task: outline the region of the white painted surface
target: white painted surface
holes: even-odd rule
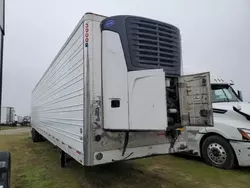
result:
[[[21,116],[17,116],[17,121],[18,123],[22,123],[23,121],[23,117]]]
[[[123,157],[122,155],[122,151],[120,150],[116,150],[104,151],[100,153],[104,156],[103,157],[101,160],[97,160],[96,157],[100,152],[95,152],[94,155],[94,163],[95,165],[109,163],[116,161],[119,161],[133,159],[143,157],[147,157],[153,155],[162,154],[166,154],[180,152],[185,150],[179,150],[180,145],[184,144],[185,146],[186,142],[181,142],[177,140],[173,149],[172,150],[168,149],[170,148],[170,143],[162,144],[147,146],[132,148],[127,148],[126,152],[125,153]]]
[[[104,120],[104,128],[107,129],[121,130],[125,130],[129,129],[128,122],[128,88],[127,68],[122,46],[120,38],[118,34],[114,32],[108,31],[102,31],[102,60],[103,66],[102,64],[103,76],[103,98]],[[119,107],[115,108],[111,106],[112,101],[119,101]]]
[[[233,142],[231,141],[230,143],[233,148],[235,152],[235,154],[239,164],[239,166],[250,166],[250,152],[249,147],[250,149],[250,143],[248,142]]]
[[[230,80],[220,77],[213,75],[212,75],[210,79],[211,84],[227,84],[234,85],[234,82],[231,80]]]
[[[13,107],[1,107],[1,124],[10,124],[14,122],[14,114],[15,112]]]
[[[8,108],[6,107],[1,107],[1,124],[5,124],[9,123],[7,122],[7,118]]]
[[[233,107],[236,107],[237,108],[242,112],[250,115],[250,103],[244,102],[240,102],[241,101],[237,102],[229,102],[215,103],[213,104],[214,108],[224,109],[229,110],[233,110]]]
[[[129,98],[129,130],[166,130],[167,126],[167,115],[165,83],[165,73],[161,70],[144,70],[140,71],[134,71],[128,72]]]
[[[36,129],[37,131],[53,144],[56,146],[57,146],[72,157],[77,161],[82,164],[84,165],[84,153],[78,150],[74,147],[68,145],[66,141],[66,143],[61,140],[59,140],[56,134],[53,134],[53,132],[50,132],[43,129],[37,128]]]
[[[83,123],[83,96],[84,92],[83,75],[83,25],[81,24],[71,36],[54,60],[51,65],[37,85],[32,94],[32,114],[31,123],[33,127],[54,137],[67,145],[83,153]]]
[[[165,75],[163,70],[150,70],[134,71],[128,72],[119,35],[117,33],[109,31],[102,31],[102,47],[103,93],[104,124],[104,129],[123,130],[166,130],[167,124],[166,102],[165,81]],[[112,108],[112,101],[118,101],[118,106]]]

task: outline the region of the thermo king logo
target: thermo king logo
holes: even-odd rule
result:
[[[109,20],[105,22],[104,25],[105,28],[113,26],[115,23],[115,21],[113,20]]]

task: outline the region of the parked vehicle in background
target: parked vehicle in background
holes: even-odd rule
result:
[[[17,126],[18,122],[18,117],[15,113],[14,118],[14,126]]]
[[[30,122],[31,120],[30,116],[24,116],[23,119],[22,126],[30,126]]]
[[[231,86],[235,84],[231,81],[226,81],[220,78],[211,78],[212,99],[213,105],[214,127],[187,127],[188,135],[188,146],[191,153],[200,156],[204,158],[205,162],[211,165],[219,168],[230,169],[236,165],[243,166],[250,166],[250,104],[243,101],[242,95],[240,91],[236,92],[234,90]]]
[[[17,124],[22,125],[23,121],[23,117],[21,116],[17,116],[17,120],[18,118],[17,123]]]
[[[14,117],[15,111],[13,107],[1,107],[1,124],[4,125],[13,125],[14,121]]]
[[[210,77],[209,72],[185,76],[181,75],[181,45],[179,29],[169,24],[146,18],[134,16],[117,16],[107,17],[87,12],[83,17],[57,55],[32,92],[32,140],[37,143],[45,138],[61,149],[61,166],[65,167],[66,156],[70,156],[83,165],[90,166],[150,156],[160,154],[165,154],[179,152],[186,150],[187,135],[185,130],[185,126],[206,126],[213,127],[212,111]]]

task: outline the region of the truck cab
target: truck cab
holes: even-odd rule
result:
[[[214,127],[187,127],[188,131],[188,146],[191,152],[196,155],[201,156],[205,161],[207,163],[215,167],[228,169],[232,168],[236,165],[243,166],[250,166],[250,104],[243,101],[242,95],[240,91],[236,92],[235,91],[232,86],[235,84],[231,81],[225,81],[224,79],[213,77],[211,77],[211,91],[213,111],[214,123]]]

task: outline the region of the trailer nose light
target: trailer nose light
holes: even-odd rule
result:
[[[242,129],[238,128],[238,130],[242,136],[242,139],[248,141],[250,141],[250,130],[248,129]]]

